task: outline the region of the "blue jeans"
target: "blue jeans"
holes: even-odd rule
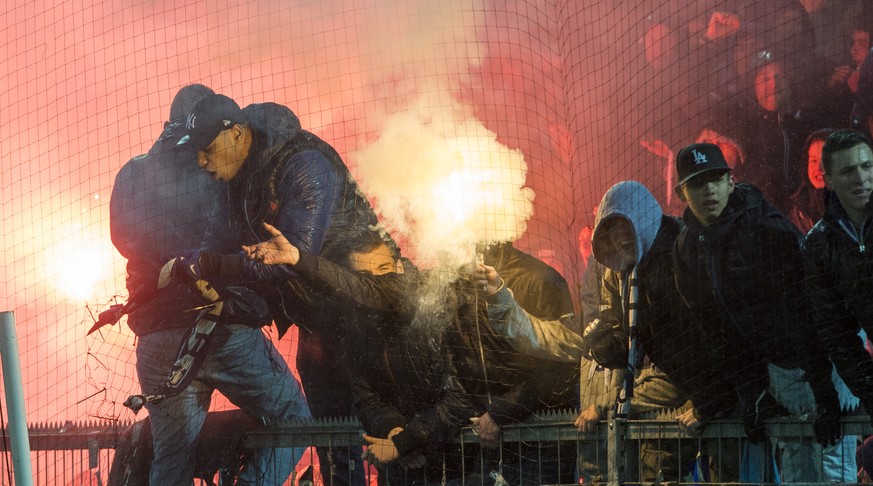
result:
[[[835,445],[823,449],[813,438],[774,438],[775,446],[781,449],[782,462],[781,478],[783,483],[806,482],[828,482],[832,483],[855,482],[857,471],[855,453],[858,437],[851,435],[846,435]],[[803,379],[804,372],[800,369],[786,369],[770,364],[771,391],[779,402],[788,409],[795,418],[810,418],[816,415],[816,406],[811,387]],[[832,378],[843,409],[851,409],[857,407],[859,400],[853,396],[834,368]]]
[[[223,324],[216,327],[210,341],[205,361],[190,385],[179,394],[156,404],[146,405],[151,419],[154,453],[150,476],[150,485],[191,485],[193,480],[193,453],[210,404],[212,393],[216,389],[253,418],[309,418],[310,414],[299,383],[290,371],[285,361],[262,331],[248,326]],[[140,336],[137,347],[137,371],[143,393],[153,392],[166,378],[187,329],[172,329]],[[306,447],[258,450],[244,467],[237,484],[248,485],[282,485],[304,452]]]

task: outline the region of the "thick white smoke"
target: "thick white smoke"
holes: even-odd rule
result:
[[[387,118],[379,136],[375,141],[353,154],[358,166],[358,175],[363,191],[375,201],[385,226],[391,233],[405,241],[410,252],[421,266],[454,266],[471,261],[474,244],[497,241],[513,241],[522,235],[533,212],[534,191],[524,186],[528,167],[521,152],[498,143],[497,136],[446,95],[423,96],[416,105]]]

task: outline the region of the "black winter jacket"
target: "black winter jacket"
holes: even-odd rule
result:
[[[669,377],[671,383],[679,389],[681,395],[690,398],[701,419],[708,420],[725,415],[735,409],[737,403],[733,389],[722,377],[722,365],[709,354],[709,348],[698,327],[692,322],[690,314],[676,289],[673,271],[672,251],[674,243],[684,225],[677,217],[663,216],[657,234],[650,248],[639,265],[637,273],[639,301],[637,325],[638,343],[651,361]],[[601,318],[611,322],[625,320],[627,303],[617,302],[621,294],[617,286],[621,280],[613,270],[607,269],[604,275],[601,310]],[[624,368],[627,358],[627,337],[624,333],[613,333],[612,356],[608,361],[598,355],[598,361],[610,368]],[[627,329],[627,322],[622,322],[621,329]]]
[[[744,400],[756,396],[769,385],[767,361],[785,368],[802,367],[819,404],[839,409],[836,393],[830,378],[832,366],[820,348],[803,289],[803,263],[800,251],[799,231],[752,186],[737,184],[722,215],[711,226],[703,227],[688,208],[685,215],[686,228],[680,233],[674,248],[674,270],[678,288],[700,328],[706,342],[726,371],[726,379],[735,384]]]
[[[873,363],[857,333],[862,327],[869,336],[873,335],[873,239],[872,222],[869,217],[860,229],[854,227],[834,193],[827,191],[826,196],[826,209],[823,217],[805,237],[803,251],[808,279],[807,286],[815,316],[815,321],[826,349],[841,376],[854,394],[860,398],[869,412],[873,406]]]

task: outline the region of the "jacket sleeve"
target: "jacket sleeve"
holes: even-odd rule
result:
[[[488,307],[488,316],[492,326],[496,332],[504,337],[514,349],[528,356],[544,359],[568,362],[577,362],[581,355],[581,337],[572,331],[560,321],[549,321],[540,319],[526,312],[517,302],[508,288],[504,286],[495,293],[487,297]]]
[[[330,160],[319,152],[310,150],[294,154],[286,165],[277,192],[279,199],[279,212],[275,226],[296,246],[302,250],[314,254],[320,253],[327,231],[330,226],[333,213],[339,206],[347,182],[343,176],[337,172]]]
[[[780,218],[777,226],[768,226],[760,241],[765,245],[764,264],[773,266],[765,269],[765,274],[774,278],[768,284],[781,292],[782,312],[775,318],[783,321],[772,323],[788,337],[814,395],[817,404],[826,406],[833,410],[839,410],[839,402],[836,390],[831,379],[832,365],[825,350],[820,344],[820,335],[815,328],[811,310],[805,289],[805,277],[803,256],[801,251],[799,233],[787,220]],[[770,255],[779,255],[779,258],[766,258]]]
[[[615,369],[626,367],[628,356],[628,337],[624,322],[624,313],[620,288],[621,283],[619,274],[609,269],[605,269],[601,286],[600,321],[611,328],[611,332],[592,346],[592,354],[596,362],[605,367]]]
[[[847,296],[841,291],[836,272],[828,256],[828,250],[825,235],[814,229],[805,240],[803,255],[804,254],[806,290],[809,297],[809,304],[812,308],[820,342],[841,376],[852,392],[862,400],[866,407],[873,405],[873,362],[857,334],[861,327],[859,322],[845,305]]]
[[[588,260],[581,287],[581,306],[582,314],[580,322],[584,324],[600,317],[599,309],[600,305],[600,292],[603,269],[592,255]],[[579,329],[580,333],[583,330]]]
[[[615,406],[619,392],[624,382],[625,369],[610,369],[599,366],[595,361],[583,357],[580,362],[580,409],[584,410],[593,406],[600,419],[606,419],[610,410]]]
[[[241,254],[221,256],[220,269],[221,275],[227,277],[240,277],[250,280],[256,280],[265,266],[285,267],[287,279],[304,284],[305,288],[325,292],[339,306],[351,304],[379,312],[400,313],[401,317],[411,318],[414,313],[411,301],[406,294],[410,288],[408,283],[412,276],[393,273],[379,276],[355,271],[332,262],[324,258],[301,251],[299,261],[294,265],[266,265],[250,260]]]
[[[309,150],[294,154],[284,167],[276,189],[277,196],[279,200],[273,225],[293,244],[303,252],[314,254],[320,253],[334,211],[339,205],[346,181],[335,169],[329,160],[319,152]],[[288,265],[265,265],[258,262],[250,262],[247,266],[246,276],[248,280],[259,282],[282,282],[294,277]],[[222,231],[229,231],[228,227],[221,225],[222,219],[219,213],[215,223],[216,230],[209,229],[210,245],[204,245],[205,249],[219,253],[237,253],[241,248],[228,248],[226,243],[220,246],[215,245],[228,239],[221,240]],[[214,226],[211,219],[210,227]],[[229,220],[226,215],[223,220]]]
[[[209,219],[204,237],[201,245],[201,250],[213,252],[217,254],[233,254],[241,250],[237,245],[239,240],[237,232],[230,223],[231,218],[230,215],[228,188],[225,188],[224,192],[217,198],[210,212]]]
[[[475,415],[475,408],[458,379],[454,368],[451,364],[451,359],[446,359],[448,365],[440,377],[441,383],[435,383],[442,391],[440,399],[434,404],[409,420],[403,431],[393,437],[393,441],[401,453],[406,453],[414,450],[423,449],[434,444],[445,444],[455,439],[461,427],[470,424],[469,419]]]
[[[408,418],[395,407],[385,400],[371,384],[364,372],[351,371],[351,380],[353,399],[353,404],[364,430],[376,437],[385,438],[391,430],[397,427],[406,427]]]
[[[577,369],[575,364],[547,362],[534,364],[520,383],[515,384],[501,395],[493,397],[492,402],[487,406],[487,410],[497,424],[502,427],[508,424],[515,423],[525,419],[533,413],[544,409],[553,404],[555,399],[561,396],[563,391],[575,386]]]

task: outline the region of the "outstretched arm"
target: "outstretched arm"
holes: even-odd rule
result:
[[[538,358],[566,362],[577,362],[583,353],[583,338],[569,329],[559,321],[548,321],[540,319],[528,313],[518,305],[509,289],[504,286],[491,295],[487,296],[488,308],[488,316],[494,330],[505,338],[513,348],[526,355]]]

